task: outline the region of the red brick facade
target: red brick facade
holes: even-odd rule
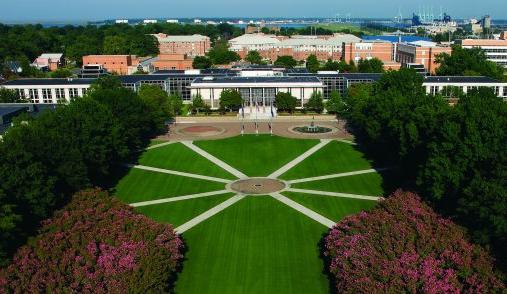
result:
[[[155,36],[159,43],[159,48],[160,54],[185,54],[192,57],[205,55],[209,51],[211,47],[211,41],[209,37],[199,35],[185,36],[170,36],[163,34],[156,34]]]
[[[192,64],[194,60],[187,58],[187,56],[183,54],[159,54],[159,60],[152,63],[153,67],[157,70],[186,70],[193,69]]]
[[[89,55],[87,56],[83,56],[83,65],[89,65],[98,64],[103,66],[108,72],[123,75],[129,74],[129,67],[133,66],[137,66],[139,63],[137,56],[133,55]]]

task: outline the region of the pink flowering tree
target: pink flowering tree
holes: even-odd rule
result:
[[[182,241],[170,225],[159,224],[141,215],[137,214],[128,206],[100,190],[90,190],[76,194],[70,204],[60,211],[51,219],[44,221],[39,235],[27,245],[18,250],[11,265],[0,272],[0,292],[32,293],[45,292],[125,293],[166,292],[172,274],[174,274],[182,257]]]
[[[468,242],[466,233],[463,229],[452,222],[439,216],[413,193],[398,191],[390,197],[379,203],[378,207],[369,212],[364,212],[344,219],[333,228],[325,240],[325,255],[329,257],[331,273],[335,279],[337,293],[492,293],[505,291],[504,284],[494,271],[492,259],[484,249]]]

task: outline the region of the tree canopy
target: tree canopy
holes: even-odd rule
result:
[[[274,63],[275,66],[278,66],[286,68],[293,68],[297,65],[297,61],[291,56],[281,56],[277,58],[277,59]]]
[[[451,55],[443,53],[437,57],[436,62],[440,64],[440,66],[436,71],[437,75],[444,76],[448,75],[453,76],[464,76],[462,75],[477,76],[481,75],[500,80],[505,80],[504,72],[504,68],[491,61],[487,60],[485,52],[479,48],[466,49],[458,45],[452,46],[452,53]]]
[[[323,112],[324,108],[324,104],[323,100],[322,93],[317,91],[314,91],[311,96],[307,103],[304,106],[306,111],[313,111],[319,114]]]
[[[275,102],[276,106],[279,111],[286,111],[290,113],[293,113],[296,107],[298,102],[296,98],[291,95],[290,93],[280,92],[276,95],[275,100]]]
[[[249,51],[246,57],[245,56],[245,60],[251,63],[252,64],[264,64],[262,57],[258,51],[254,50],[253,51]]]
[[[320,63],[317,58],[316,55],[312,54],[308,56],[308,57],[306,60],[306,67],[310,73],[316,73],[319,71],[320,67]]]
[[[196,56],[193,60],[192,67],[195,69],[207,69],[212,67],[212,62],[210,58],[206,56]]]
[[[220,110],[223,112],[236,110],[240,108],[243,102],[241,95],[237,90],[233,89],[226,89],[221,92],[219,103],[220,105]]]
[[[357,68],[358,72],[365,73],[380,73],[384,72],[383,63],[380,59],[376,58],[371,58],[373,59],[360,59],[358,63]]]
[[[208,57],[209,57],[213,64],[219,65],[228,64],[232,62],[238,61],[241,59],[239,55],[235,52],[229,50],[228,44],[225,42],[219,41],[221,42],[218,42],[212,47],[208,53]]]

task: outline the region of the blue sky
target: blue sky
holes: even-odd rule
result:
[[[507,0],[501,0],[390,0],[267,0],[251,0],[247,1],[235,0],[0,0],[0,21],[69,20],[96,20],[122,18],[186,17],[281,17],[330,17],[338,13],[345,15],[350,13],[352,17],[394,17],[400,8],[404,17],[410,16],[412,11],[418,11],[419,7],[433,7],[434,13],[438,16],[441,6],[453,16],[461,18],[479,17],[487,13],[498,19],[507,19]]]

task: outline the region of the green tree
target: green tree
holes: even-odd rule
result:
[[[106,54],[110,54],[114,55],[121,54],[128,54],[129,52],[129,43],[128,41],[125,37],[117,35],[115,36],[108,36],[104,38],[103,53]]]
[[[156,121],[157,125],[163,125],[168,119],[173,117],[177,115],[177,111],[169,98],[168,93],[158,86],[154,85],[142,85],[139,90],[138,94],[141,100],[148,106],[149,110],[153,117]]]
[[[324,109],[324,104],[322,96],[322,92],[314,91],[311,96],[307,103],[304,105],[305,109],[309,111],[313,111],[320,114]]]
[[[425,191],[426,198],[436,204],[449,214],[458,216],[460,221],[468,227],[477,241],[484,243],[493,242],[504,247],[507,237],[507,175],[507,151],[504,146],[507,139],[507,105],[488,88],[480,88],[460,97],[459,101],[450,114],[444,117],[433,140],[428,145],[428,159],[420,171],[418,183],[421,189]]]
[[[298,103],[297,99],[290,94],[284,92],[280,92],[276,95],[275,99],[275,103],[278,110],[282,111],[286,111],[290,113],[293,113],[296,108]]]
[[[306,67],[310,73],[317,73],[320,67],[320,63],[317,58],[316,55],[312,54],[308,56],[308,57],[306,60]]]
[[[249,52],[248,51],[247,57],[246,55],[245,60],[251,63],[252,64],[263,64],[263,60],[261,55],[260,55],[258,51],[254,50]]]
[[[437,75],[445,76],[448,75],[452,76],[457,75],[481,75],[490,77],[496,79],[501,80],[505,79],[504,72],[504,68],[488,60],[487,60],[485,52],[479,48],[465,49],[458,45],[452,46],[452,54],[440,54],[436,59],[436,63],[440,64],[439,68],[436,71]]]
[[[236,90],[232,89],[226,89],[221,92],[219,104],[220,104],[220,109],[222,112],[229,111],[231,112],[240,108],[243,102],[243,100],[240,93]]]
[[[195,69],[206,69],[211,68],[212,64],[212,63],[211,59],[205,56],[196,56],[193,61],[192,66]]]
[[[72,71],[70,69],[66,68],[60,68],[50,73],[51,78],[65,78],[72,77],[73,75]]]
[[[297,61],[291,56],[281,56],[277,58],[277,59],[274,63],[275,66],[278,66],[286,68],[293,68],[297,65]]]
[[[328,113],[333,114],[339,115],[343,115],[347,113],[348,107],[338,91],[335,90],[330,92],[328,101],[325,105],[325,107]]]
[[[201,110],[202,111],[205,111],[207,106],[206,104],[203,100],[201,95],[200,94],[196,94],[196,95],[192,97],[192,101],[191,108],[192,113],[196,113],[199,114]]]
[[[0,103],[19,103],[26,102],[26,100],[21,99],[16,91],[11,89],[8,89],[0,87]]]
[[[241,59],[239,55],[235,52],[229,50],[228,44],[225,42],[220,41],[216,43],[214,47],[208,52],[208,56],[211,60],[213,64],[222,65],[230,64],[230,63],[238,61]]]
[[[370,59],[363,59],[359,60],[359,62],[357,68],[359,72],[366,73],[380,73],[384,72],[383,63],[382,61],[377,58],[374,58]]]

